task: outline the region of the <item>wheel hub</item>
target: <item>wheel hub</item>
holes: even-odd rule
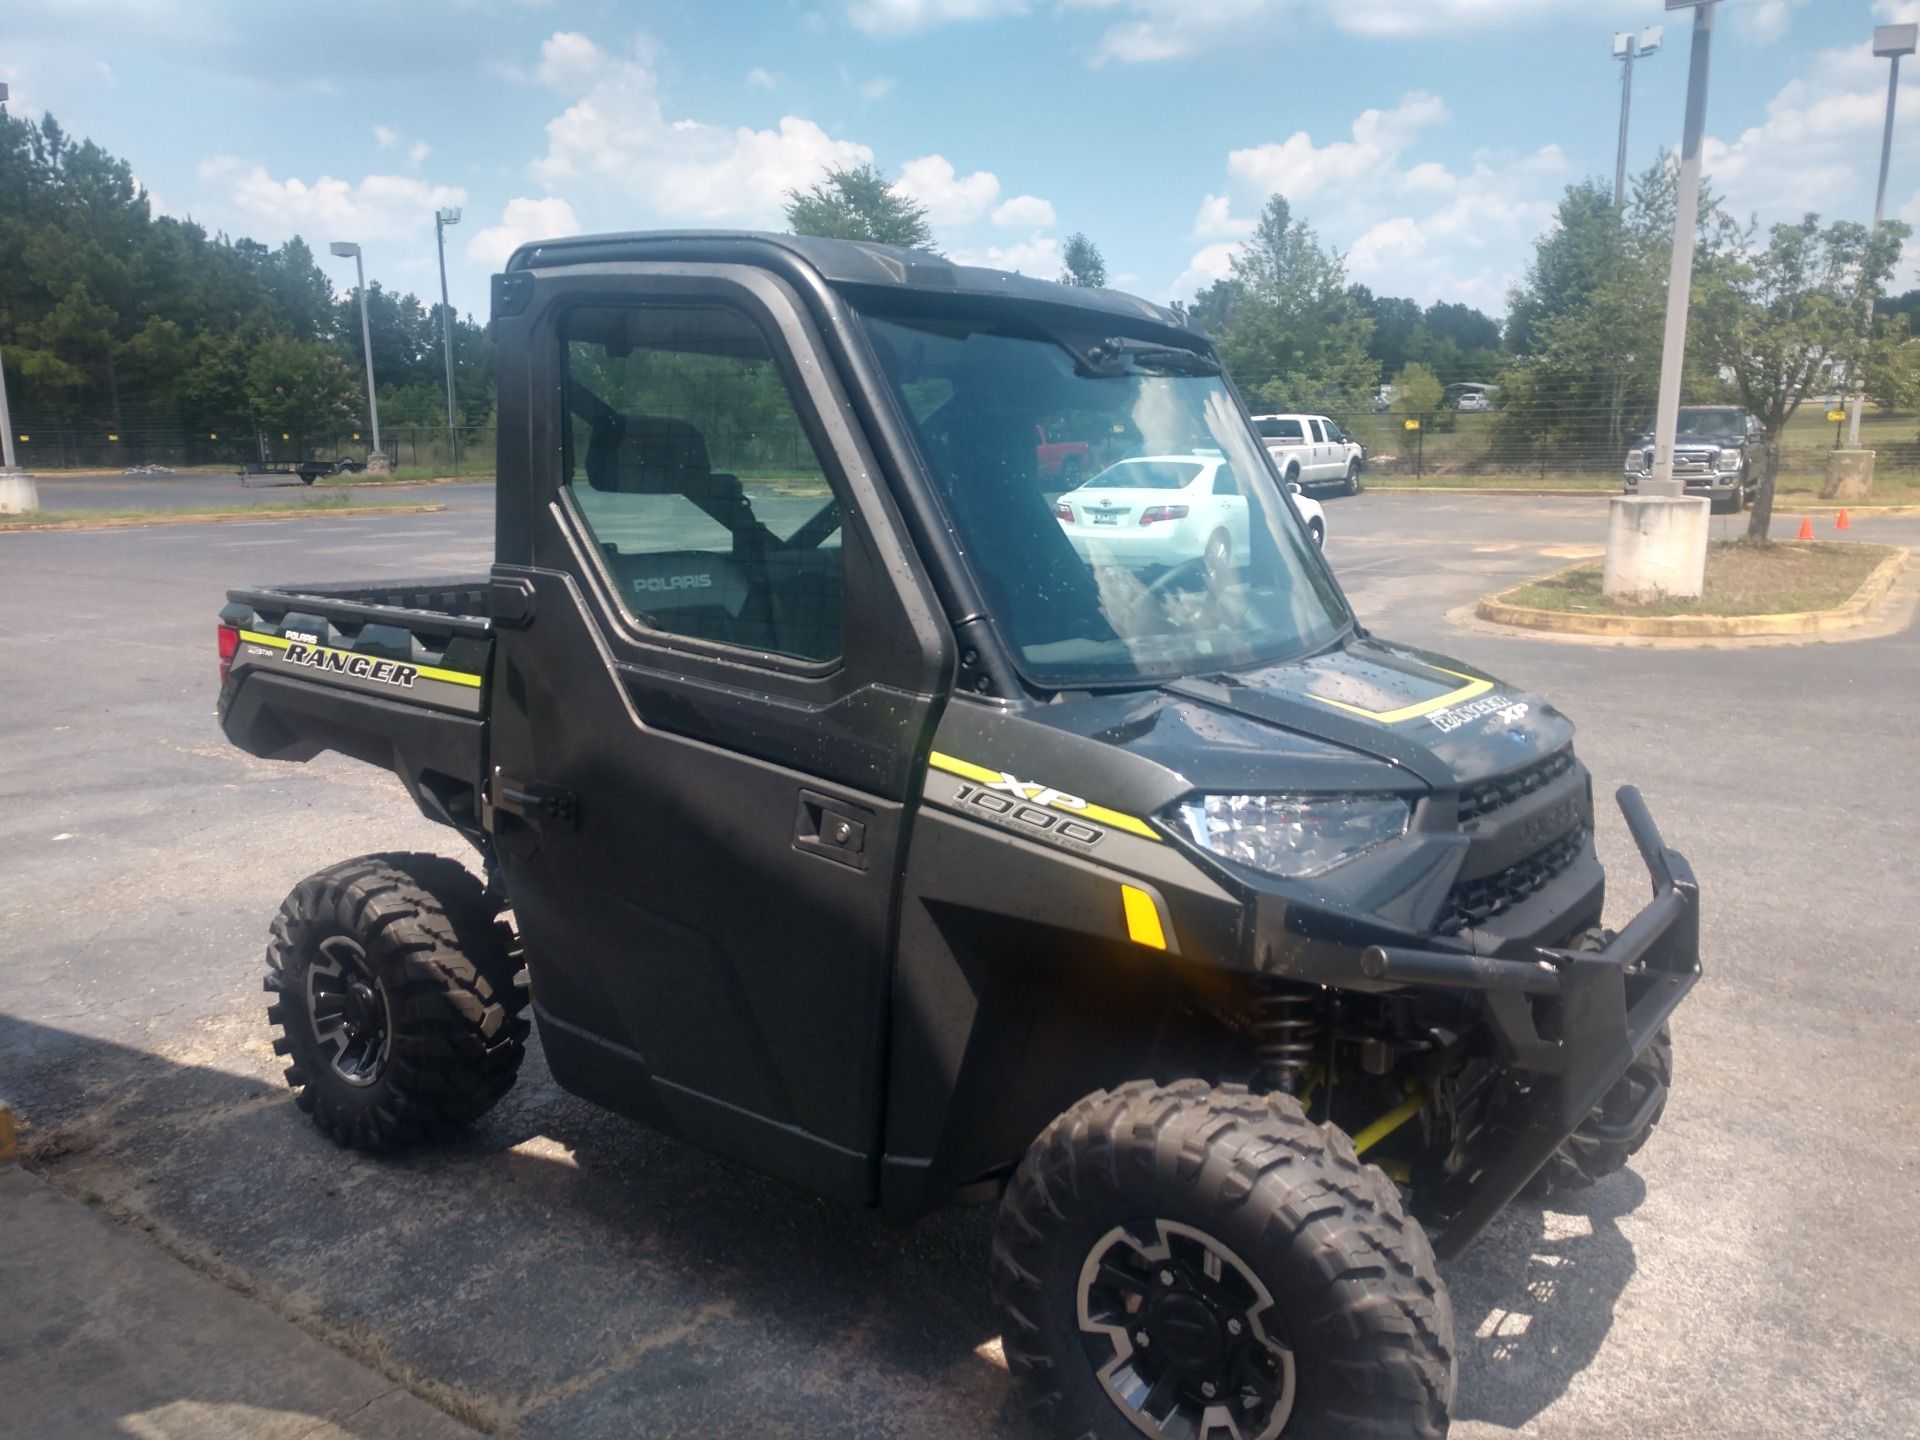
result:
[[[306,970],[307,1013],[314,1039],[334,1073],[349,1084],[362,1088],[380,1079],[390,1054],[391,1014],[386,993],[362,947],[348,936],[332,936],[319,943]]]
[[[1270,1440],[1284,1429],[1294,1404],[1295,1368],[1292,1348],[1278,1332],[1280,1318],[1272,1296],[1258,1276],[1223,1242],[1195,1228],[1164,1219],[1115,1227],[1094,1244],[1082,1266],[1078,1294],[1078,1321],[1086,1354],[1109,1398],[1143,1435],[1200,1440]]]

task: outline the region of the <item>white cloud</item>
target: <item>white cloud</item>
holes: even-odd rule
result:
[[[1749,37],[1762,43],[1770,43],[1780,38],[1789,27],[1791,12],[1806,4],[1808,0],[1761,0],[1758,4],[1732,7],[1734,17]]]
[[[416,141],[408,149],[408,160],[416,167],[424,163],[431,153],[431,146],[425,141]]]
[[[95,59],[94,64],[96,71],[101,77],[107,86],[117,86],[117,79],[111,66],[105,59]]]
[[[1169,298],[1190,300],[1199,290],[1230,275],[1233,258],[1244,250],[1244,245],[1238,242],[1221,241],[1205,245],[1192,256],[1187,266],[1174,280],[1169,288]]]
[[[385,125],[377,124],[372,127],[372,132],[378,147],[382,149],[391,148],[398,143],[400,137],[397,131]]]
[[[1125,15],[1099,36],[1090,63],[1146,63],[1170,60],[1246,43],[1250,37],[1297,37],[1322,25],[1367,38],[1401,38],[1484,29],[1499,30],[1576,20],[1590,23],[1595,17],[1640,15],[1646,6],[1633,0],[1207,0],[1062,0],[1068,9],[1123,10]]]
[[[991,172],[979,171],[961,178],[944,155],[932,154],[908,161],[891,189],[925,206],[929,222],[937,226],[961,225],[976,221],[987,213],[999,196],[1000,182]]]
[[[1347,186],[1377,174],[1391,166],[1425,129],[1442,123],[1450,117],[1446,106],[1437,96],[1423,92],[1408,93],[1393,110],[1367,109],[1352,123],[1352,140],[1340,140],[1316,147],[1307,131],[1298,131],[1284,141],[1229,152],[1228,167],[1230,177],[1262,194],[1281,193],[1296,203],[1330,187]]]
[[[532,175],[550,190],[585,186],[630,210],[637,203],[659,218],[697,222],[773,223],[786,193],[815,183],[827,169],[871,162],[873,152],[865,145],[832,137],[811,120],[786,115],[775,129],[735,128],[667,117],[659,94],[651,41],[641,36],[628,56],[613,55],[576,32],[557,32],[544,43],[535,76],[571,102],[546,128],[548,151],[530,166]]]
[[[1027,12],[1027,0],[851,0],[847,7],[847,15],[852,24],[869,34],[891,36],[908,34],[953,21],[971,21]]]
[[[1763,220],[1784,219],[1809,210],[1831,215],[1865,210],[1871,203],[1883,123],[1888,62],[1874,58],[1864,37],[1859,44],[1815,52],[1804,74],[1787,82],[1767,104],[1765,120],[1726,142],[1710,134],[1703,144],[1703,168],[1736,216],[1758,211]],[[1909,153],[1920,140],[1920,85],[1903,83],[1896,119],[1895,154]],[[1876,13],[1899,13],[1901,6],[1887,6]]]
[[[1234,150],[1227,156],[1228,192],[1205,195],[1195,216],[1191,238],[1200,246],[1166,292],[1182,300],[1225,275],[1271,193],[1286,195],[1296,216],[1309,220],[1325,243],[1346,251],[1349,276],[1381,293],[1466,301],[1499,311],[1509,282],[1523,270],[1530,243],[1552,216],[1569,164],[1557,145],[1518,155],[1483,149],[1460,171],[1417,156],[1418,149],[1448,117],[1447,106],[1435,95],[1415,92],[1390,109],[1369,109],[1353,120],[1349,137],[1318,144],[1304,131],[1282,140]]]
[[[270,242],[299,233],[317,250],[331,240],[379,241],[404,239],[415,243],[438,207],[465,205],[466,193],[462,188],[430,184],[415,177],[373,174],[355,183],[325,175],[309,183],[295,177],[276,179],[261,165],[250,165],[234,156],[215,156],[202,161],[197,170],[200,183],[223,191],[223,206],[246,225],[246,233]]]
[[[753,67],[746,73],[746,82],[750,87],[768,91],[775,89],[778,84],[778,77],[773,73],[761,67]]]
[[[1011,198],[999,205],[991,214],[994,225],[1011,228],[1044,229],[1056,224],[1056,213],[1051,203],[1043,198],[1027,194],[1022,194]]]
[[[956,249],[950,256],[957,264],[982,266],[1016,272],[1031,277],[1050,280],[1057,278],[1064,266],[1058,241],[1051,236],[1036,234],[1025,240],[1002,246],[991,245],[978,249]]]
[[[1243,238],[1253,230],[1255,222],[1252,218],[1235,217],[1231,213],[1231,202],[1229,196],[1208,194],[1204,198],[1195,218],[1191,238],[1200,241]]]
[[[871,101],[877,101],[889,95],[895,87],[895,82],[892,78],[884,76],[875,76],[862,84],[859,89],[862,98]]]
[[[581,227],[570,205],[558,197],[517,197],[508,201],[499,224],[480,230],[472,236],[467,248],[467,257],[474,264],[496,271],[519,245],[535,240],[559,238],[580,233]]]

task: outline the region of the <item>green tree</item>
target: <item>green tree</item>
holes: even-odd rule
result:
[[[1415,414],[1430,414],[1439,408],[1445,388],[1438,377],[1430,368],[1418,362],[1410,362],[1399,371],[1392,382],[1395,392],[1393,408],[1397,411]]]
[[[1085,288],[1104,288],[1107,283],[1107,272],[1103,257],[1097,245],[1083,233],[1075,232],[1066,239],[1063,249],[1063,269],[1060,278],[1061,283]]]
[[[1910,411],[1920,407],[1920,342],[1911,333],[1909,313],[1903,309],[1884,317],[1877,317],[1875,335],[1868,348],[1862,371],[1862,384],[1867,397],[1885,411]]]
[[[803,191],[788,191],[784,212],[791,232],[796,234],[874,242],[914,249],[932,250],[932,233],[925,207],[893,189],[871,163],[831,169],[822,181]]]
[[[1807,214],[1798,222],[1773,225],[1763,246],[1752,243],[1752,236],[1696,262],[1694,342],[1707,365],[1730,376],[1739,399],[1776,440],[1806,394],[1841,381],[1864,357],[1866,309],[1894,271],[1909,227],[1895,220],[1874,233],[1856,222],[1835,222],[1822,228],[1817,215]],[[1775,478],[1769,467],[1749,519],[1748,539],[1764,542],[1768,538]]]
[[[356,416],[361,393],[352,373],[332,348],[324,343],[274,335],[254,347],[247,363],[246,384],[256,423],[270,436],[280,433],[290,434],[295,444],[305,448],[330,440],[334,432],[348,425]]]
[[[1245,249],[1234,257],[1230,276],[1196,297],[1194,312],[1202,324],[1215,331],[1222,358],[1238,384],[1265,408],[1354,410],[1378,385],[1379,367],[1366,348],[1372,325],[1347,287],[1343,257],[1322,243],[1307,222],[1294,219],[1286,198],[1274,194],[1267,203]]]

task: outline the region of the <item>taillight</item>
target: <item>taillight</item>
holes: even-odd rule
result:
[[[1190,509],[1184,505],[1156,505],[1147,507],[1142,511],[1139,523],[1143,526],[1159,522],[1173,521],[1187,518]]]
[[[238,649],[240,638],[239,630],[233,626],[222,625],[217,628],[220,679],[223,684],[228,676],[231,663]]]
[[[1065,523],[1074,523],[1075,519],[1074,513],[1070,505],[1063,501],[1055,503],[1054,511],[1056,518]]]

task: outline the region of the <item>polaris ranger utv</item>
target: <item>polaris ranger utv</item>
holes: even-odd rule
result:
[[[877,246],[769,235],[674,233],[565,240],[521,248],[493,283],[499,414],[496,563],[470,578],[232,590],[219,627],[224,732],[250,754],[301,761],[329,748],[393,769],[421,809],[473,843],[485,878],[438,857],[376,853],[301,881],[271,927],[267,1009],[300,1106],[339,1143],[378,1151],[480,1115],[511,1086],[533,1015],[553,1074],[570,1091],[808,1189],[907,1220],[945,1201],[998,1202],[990,1269],[1011,1373],[1063,1432],[1104,1437],[1440,1436],[1456,1373],[1450,1304],[1434,1260],[1456,1253],[1523,1189],[1582,1185],[1623,1165],[1662,1115],[1672,1066],[1665,1021],[1698,978],[1697,884],[1630,788],[1618,798],[1652,879],[1652,900],[1619,934],[1604,932],[1591,785],[1558,711],[1459,662],[1387,643],[1359,627],[1207,341],[1177,314],[1111,291],[1072,289]],[[1085,441],[1090,504],[1047,468],[1036,434]],[[1206,506],[1191,556],[1136,541]]]

